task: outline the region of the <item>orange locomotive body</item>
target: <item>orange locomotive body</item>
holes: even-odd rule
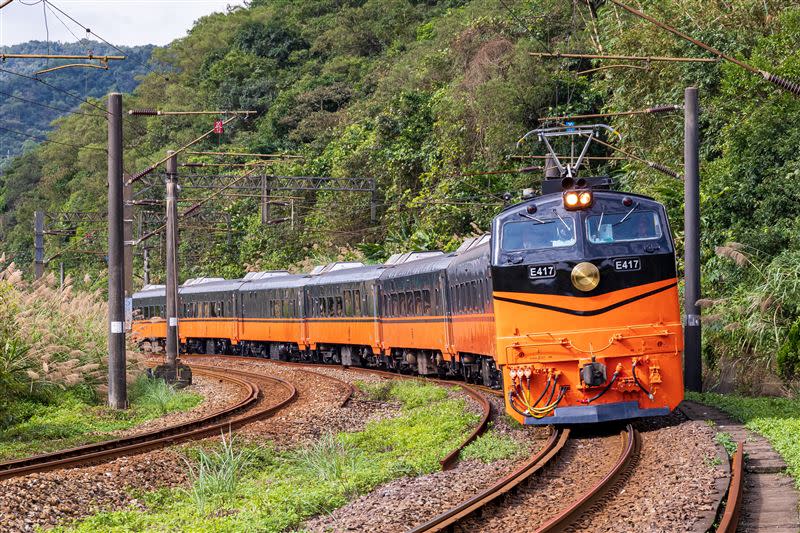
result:
[[[547,194],[508,208],[494,219],[491,236],[470,240],[454,253],[431,252],[397,255],[384,265],[332,264],[303,276],[283,272],[251,274],[241,280],[193,283],[180,289],[182,315],[179,330],[183,349],[205,353],[224,353],[374,367],[424,375],[455,376],[503,389],[508,413],[524,424],[559,424],[592,423],[670,413],[683,398],[681,321],[679,312],[674,248],[664,207],[649,198],[609,191],[588,189]],[[163,342],[166,327],[163,319],[164,288],[151,288],[133,296],[138,319],[133,322],[135,337]],[[584,205],[569,205],[568,194],[583,195]]]
[[[669,414],[683,398],[682,339],[674,248],[664,207],[649,198],[608,191],[586,191],[587,206],[568,209],[568,192],[545,195],[505,210],[493,223],[492,268],[497,351],[496,362],[502,368],[507,407],[512,416],[525,423],[581,423]]]

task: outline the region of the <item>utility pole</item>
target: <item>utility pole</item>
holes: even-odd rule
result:
[[[684,298],[685,325],[684,330],[684,367],[685,385],[688,390],[700,392],[702,388],[701,337],[700,309],[697,303],[701,295],[700,253],[699,158],[699,129],[698,118],[699,114],[698,91],[696,87],[689,87],[685,89],[684,174],[685,201],[684,216],[684,275],[685,279]]]
[[[39,279],[43,276],[44,268],[44,211],[35,211],[34,216],[34,279]]]
[[[177,249],[177,203],[178,199],[177,182],[177,155],[170,150],[170,157],[166,163],[166,296],[167,333],[166,346],[166,363],[170,372],[175,372],[177,361],[177,355],[179,343],[178,331],[177,298],[178,289],[176,247]]]
[[[108,99],[107,109],[108,113],[108,278],[109,334],[108,347],[109,351],[108,374],[108,403],[113,408],[124,410],[127,406],[125,337],[124,320],[124,271],[123,206],[122,116],[122,95],[118,93],[110,93]]]
[[[167,328],[166,335],[166,363],[156,368],[155,375],[164,379],[169,383],[174,383],[182,387],[192,383],[192,375],[189,367],[180,363],[178,359],[179,345],[179,337],[178,266],[177,262],[178,242],[178,211],[177,206],[179,190],[178,185],[178,173],[177,151],[168,151],[166,162],[166,283],[165,287]]]

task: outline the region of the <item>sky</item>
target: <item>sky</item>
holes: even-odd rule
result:
[[[43,0],[14,0],[0,10],[0,47],[32,40],[46,40],[48,29],[50,41],[73,42],[86,35],[86,31],[53,8],[57,7],[107,41],[119,45],[166,44],[177,38],[184,36],[198,18],[214,12],[225,12],[228,6],[240,6],[244,4],[244,0],[52,0],[46,0],[47,8]],[[75,36],[70,33],[65,24],[74,32]],[[45,11],[47,24],[47,30],[45,24]]]

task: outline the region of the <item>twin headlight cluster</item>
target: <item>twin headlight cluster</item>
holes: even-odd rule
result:
[[[570,190],[563,193],[563,204],[566,210],[577,210],[587,208],[591,206],[593,202],[593,195],[591,191],[587,190]]]

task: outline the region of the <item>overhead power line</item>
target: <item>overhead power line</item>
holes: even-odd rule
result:
[[[174,155],[178,155],[207,137],[213,133],[214,133],[216,128],[213,128],[174,151],[172,155],[168,155],[145,169],[133,175],[128,179],[126,184],[132,184],[153,171],[161,165],[163,164]],[[223,126],[240,117],[236,115],[223,121],[222,124]]]
[[[23,137],[29,138],[44,143],[48,143],[61,145],[71,147],[80,150],[87,149],[96,151],[107,152],[107,150],[103,148],[99,148],[85,145],[83,146],[53,140],[25,133],[10,129],[0,125],[0,130]]]
[[[586,119],[591,119],[624,116],[665,113],[669,112],[680,111],[683,109],[682,105],[661,105],[650,107],[645,109],[619,112],[573,115],[556,116],[542,117],[538,119],[539,122],[558,121],[564,121]]]
[[[165,111],[153,109],[132,109],[128,111],[129,115],[136,116],[158,116],[181,115],[248,115],[257,114],[257,111],[247,110],[233,110],[223,111],[225,110],[213,111],[209,110],[205,111]]]
[[[83,97],[54,85],[39,78],[1,68],[0,67],[0,72],[6,73],[31,80],[49,87],[54,90],[71,97],[83,103],[85,103],[103,112],[103,116],[108,115],[105,109]]]
[[[752,73],[760,75],[766,80],[779,87],[800,97],[800,83],[785,79],[764,70],[761,70],[745,62],[727,54],[701,41],[700,41],[677,29],[617,0],[611,0],[609,1],[628,12],[653,24],[711,53],[719,58],[730,62]]]
[[[610,60],[622,60],[633,61],[656,62],[696,62],[715,63],[720,61],[716,58],[671,57],[667,56],[642,56],[620,55],[597,54],[579,53],[563,53],[557,52],[553,53],[535,52],[528,53],[533,57],[552,58],[585,59]]]

